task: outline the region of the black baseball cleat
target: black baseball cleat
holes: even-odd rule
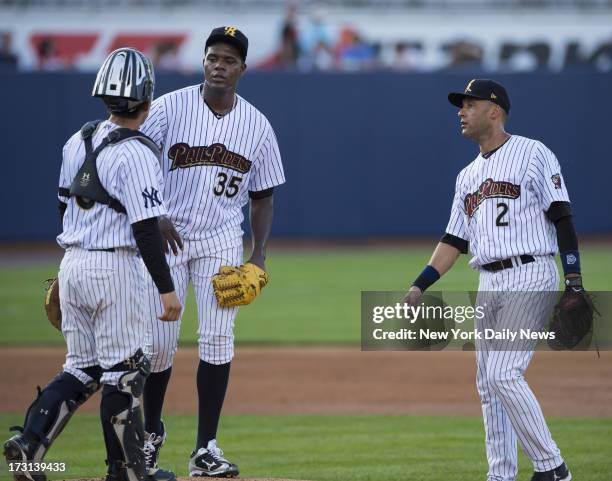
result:
[[[216,440],[211,440],[206,447],[193,452],[189,461],[189,472],[191,477],[232,478],[237,477],[239,473],[238,467],[223,457],[223,451],[216,446]]]
[[[157,466],[157,462],[160,451],[166,439],[165,427],[162,420],[161,425],[162,434],[150,433],[145,433],[145,440],[143,449],[145,456],[146,481],[176,481],[176,475],[171,471],[162,469]]]
[[[27,464],[32,464],[34,456],[32,455],[37,446],[31,445],[23,435],[15,435],[4,443],[4,454],[7,464],[12,472],[15,481],[47,481],[46,475],[42,472],[36,471],[26,471]]]
[[[571,472],[570,472],[565,463],[563,463],[555,469],[543,472],[534,472],[533,476],[530,481],[570,481],[572,478]]]

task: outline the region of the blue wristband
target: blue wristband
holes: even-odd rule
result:
[[[572,274],[578,274],[581,272],[580,263],[580,256],[578,250],[573,250],[569,251],[565,251],[560,253],[561,260],[563,269],[565,275]]]
[[[440,278],[440,274],[435,268],[430,265],[427,265],[419,276],[415,280],[412,285],[417,287],[423,292]]]

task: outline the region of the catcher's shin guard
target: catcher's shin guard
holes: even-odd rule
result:
[[[117,386],[106,385],[103,389],[101,407],[101,417],[108,458],[109,476],[132,481],[141,481],[145,479],[144,428],[139,398],[142,394],[146,377],[150,370],[150,363],[140,350],[132,357],[106,371],[126,371],[118,380]]]
[[[30,446],[28,450],[29,461],[41,461],[49,447],[61,432],[76,410],[99,389],[99,375],[91,382],[86,385],[69,373],[62,372],[43,390],[38,389],[38,396],[28,409],[23,427],[15,426],[10,430],[22,431],[21,437],[25,438]]]
[[[27,411],[23,427],[15,426],[10,429],[22,432],[4,443],[4,454],[7,462],[27,462],[34,463],[41,462],[53,442],[59,435],[77,409],[99,389],[100,368],[96,366],[83,369],[94,380],[86,385],[69,373],[62,372],[43,390],[38,389],[38,395]],[[46,479],[44,473],[20,471],[14,475],[16,480],[42,481]]]

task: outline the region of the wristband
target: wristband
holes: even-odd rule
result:
[[[561,260],[564,273],[564,275],[573,274],[580,274],[581,270],[580,265],[580,258],[578,250],[571,250],[567,251],[564,251],[560,253]]]
[[[421,273],[415,280],[412,285],[417,287],[423,292],[440,278],[440,274],[435,268],[428,264]]]

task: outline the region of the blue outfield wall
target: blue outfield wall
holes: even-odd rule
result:
[[[245,75],[238,92],[266,114],[275,128],[289,182],[277,190],[274,235],[280,237],[343,237],[441,235],[447,222],[457,172],[477,154],[477,146],[459,135],[457,109],[446,102],[447,91],[461,89],[475,74],[435,74],[409,75],[379,72],[364,74],[305,74],[257,72]],[[63,142],[86,121],[106,116],[100,102],[89,97],[94,75],[73,73],[0,75],[2,98],[1,135],[4,154],[1,197],[6,213],[0,228],[0,240],[52,240],[60,228],[57,211],[56,192]],[[496,76],[508,88],[513,104],[508,131],[543,141],[557,154],[571,195],[578,233],[611,233],[612,156],[610,152],[612,97],[612,77],[604,74],[540,74]],[[201,75],[160,74],[156,89],[156,95],[201,81]]]

